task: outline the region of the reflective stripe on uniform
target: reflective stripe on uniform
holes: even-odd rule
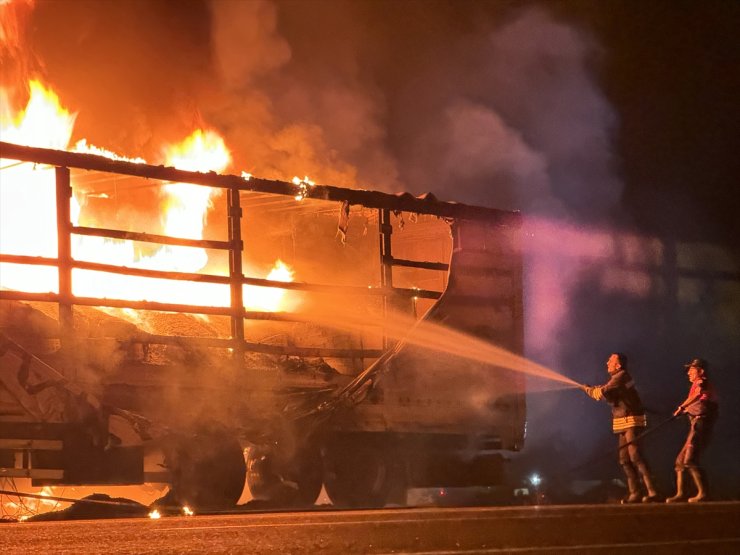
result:
[[[647,427],[647,420],[645,415],[632,415],[629,416],[613,418],[613,432],[617,433],[633,427]]]

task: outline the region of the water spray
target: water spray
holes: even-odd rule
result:
[[[355,332],[366,330],[370,325],[382,328],[387,336],[406,344],[439,352],[525,374],[532,377],[547,380],[563,388],[580,388],[585,387],[564,375],[481,338],[427,319],[416,320],[414,317],[398,311],[388,310],[384,316],[371,314],[358,315],[347,303],[329,307],[325,304],[310,308],[311,319],[328,327]],[[385,358],[381,357],[376,364]]]

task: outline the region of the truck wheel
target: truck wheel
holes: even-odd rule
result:
[[[243,450],[239,442],[232,433],[224,429],[212,428],[197,432],[193,437],[175,439],[166,450],[165,464],[169,467],[171,474],[171,489],[166,497],[170,503],[188,505],[197,510],[224,508],[236,506],[244,487],[246,471]]]
[[[324,449],[324,484],[328,495],[334,504],[340,507],[382,507],[388,501],[392,486],[399,480],[400,465],[393,453],[384,442],[358,438],[337,438],[327,443]]]
[[[306,507],[314,504],[321,490],[323,474],[319,449],[310,447],[303,449],[286,460],[274,449],[269,446],[256,446],[249,449],[247,460],[247,484],[254,499],[262,500],[279,506]]]

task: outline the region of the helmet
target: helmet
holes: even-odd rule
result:
[[[705,359],[699,358],[694,358],[688,363],[684,365],[685,368],[694,367],[700,368],[704,370],[708,370],[708,363]]]

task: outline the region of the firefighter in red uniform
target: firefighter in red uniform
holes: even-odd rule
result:
[[[688,378],[691,384],[688,396],[677,408],[673,415],[687,414],[689,419],[690,427],[686,440],[675,461],[676,483],[677,490],[676,494],[665,501],[670,503],[685,500],[684,472],[688,470],[696,486],[697,492],[695,496],[688,498],[689,502],[703,502],[707,497],[706,481],[703,469],[699,465],[700,454],[707,448],[717,415],[718,407],[714,390],[706,374],[708,365],[704,359],[696,358],[686,365]]]
[[[594,400],[604,400],[611,405],[613,432],[618,435],[619,453],[619,462],[626,476],[629,494],[621,503],[652,502],[658,498],[647,464],[641,454],[636,438],[647,425],[645,412],[631,376],[627,370],[627,357],[621,353],[612,353],[607,362],[607,370],[610,376],[609,382],[601,386],[583,386],[583,390]],[[640,491],[640,478],[647,493],[643,496]]]

